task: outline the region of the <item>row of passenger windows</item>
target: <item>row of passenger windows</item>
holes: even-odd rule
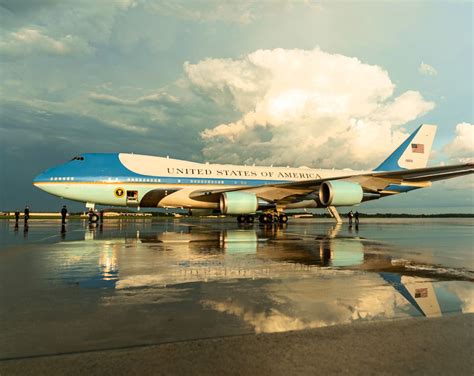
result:
[[[151,178],[127,178],[127,181],[132,182],[161,182],[161,179]],[[194,184],[225,184],[225,182],[223,181],[203,180],[190,180],[189,183]],[[176,183],[182,183],[182,179],[178,179]],[[243,182],[240,183],[244,184]],[[109,180],[111,179],[110,177]]]
[[[127,182],[151,182],[160,183],[162,179],[150,178],[127,178]],[[221,180],[217,181],[211,180],[190,180],[190,184],[225,184],[225,182]],[[51,177],[49,181],[73,181],[75,177]],[[234,184],[246,185],[248,183],[245,181],[234,181]],[[120,179],[114,178],[109,177],[107,181],[113,181],[111,180],[117,181]],[[177,183],[182,183],[178,178]]]
[[[52,177],[51,176],[50,181],[70,181],[74,180],[74,177]]]
[[[193,184],[225,184],[225,182],[223,181],[204,180],[203,180],[190,180],[190,183]],[[179,179],[178,182],[181,182]]]
[[[151,178],[127,178],[127,181],[134,182],[161,182],[161,179]]]

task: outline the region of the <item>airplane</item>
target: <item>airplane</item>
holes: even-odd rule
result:
[[[86,207],[94,209],[96,204],[142,208],[178,208],[189,209],[192,215],[208,215],[215,213],[226,215],[236,215],[238,222],[253,223],[257,212],[261,223],[288,222],[288,217],[285,213],[286,209],[326,208],[338,223],[342,222],[336,208],[342,206],[354,206],[364,202],[431,186],[432,182],[474,173],[474,163],[445,166],[426,167],[436,131],[436,125],[422,124],[385,160],[376,169],[363,171],[281,167],[265,167],[242,165],[200,163],[163,157],[126,153],[86,153],[75,157],[67,163],[48,169],[34,178],[33,185],[55,196],[86,203]],[[98,217],[94,214],[92,221],[97,221]]]

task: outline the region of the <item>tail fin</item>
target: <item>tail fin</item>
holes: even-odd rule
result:
[[[431,150],[437,127],[434,125],[422,124],[419,128],[414,131],[392,154],[376,168],[373,171],[392,171],[406,169],[422,168],[426,167]]]

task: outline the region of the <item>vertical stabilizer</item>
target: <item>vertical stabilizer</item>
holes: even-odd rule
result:
[[[430,155],[433,142],[436,132],[436,126],[434,125],[423,124],[410,135],[388,158],[377,167],[374,171],[392,171],[404,169],[409,169],[422,168],[427,166],[428,159]]]

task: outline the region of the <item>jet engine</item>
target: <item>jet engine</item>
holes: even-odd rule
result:
[[[233,192],[226,192],[221,194],[219,205],[220,209],[223,214],[252,214],[256,212],[258,207],[258,200],[255,194],[243,192],[235,191]]]
[[[334,180],[332,181],[327,181],[322,183],[320,187],[319,194],[319,198],[321,202],[324,206],[347,206],[359,204],[363,198],[363,189],[359,184],[345,181]]]

